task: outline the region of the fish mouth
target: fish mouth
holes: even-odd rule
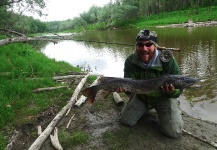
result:
[[[195,78],[191,80],[191,82],[186,85],[186,88],[191,86],[195,84],[195,83],[199,81],[199,79],[197,78]]]

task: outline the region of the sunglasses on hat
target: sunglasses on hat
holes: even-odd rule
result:
[[[137,42],[136,45],[139,47],[145,47],[143,46],[149,47],[153,45],[153,43],[149,42],[150,43],[145,43],[145,44],[141,42]]]

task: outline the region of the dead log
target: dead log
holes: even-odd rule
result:
[[[73,106],[77,99],[77,97],[79,93],[86,81],[89,75],[88,73],[80,82],[74,91],[74,92],[70,100],[67,105],[62,108],[62,109],[55,117],[50,123],[47,127],[39,136],[30,147],[29,150],[39,150],[42,145],[51,133],[52,132],[54,128],[64,115],[68,109],[69,109]]]
[[[76,106],[80,107],[82,103],[84,103],[86,101],[87,97],[83,95],[77,100],[76,104],[75,102],[75,106]],[[98,79],[99,81],[100,76],[90,85],[92,86],[98,84]]]
[[[63,150],[63,149],[59,141],[58,136],[58,130],[56,126],[54,130],[54,135],[50,135],[51,142],[54,147],[58,150]]]
[[[42,132],[42,128],[39,124],[39,126],[37,126],[38,135],[40,135]]]
[[[67,124],[66,128],[68,129],[69,125],[70,125],[72,120],[74,120],[75,113],[70,119],[68,123]]]
[[[56,87],[51,87],[43,88],[39,88],[32,91],[34,92],[38,92],[49,91],[62,88],[68,88],[68,86],[58,86]]]
[[[86,75],[89,73],[84,71],[78,72],[76,72],[70,71],[65,73],[61,72],[56,74],[56,76],[60,76],[73,75]]]
[[[57,44],[58,42],[52,39],[46,38],[33,37],[29,37],[23,36],[21,37],[14,37],[0,40],[0,46],[1,46],[13,43],[18,43],[30,41],[49,41],[55,43],[53,44]]]
[[[74,78],[82,78],[86,76],[84,75],[68,75],[66,76],[57,76],[52,78],[55,80],[67,79]]]
[[[113,92],[113,96],[115,101],[118,106],[119,104],[119,106],[124,104],[124,102],[120,96],[117,92]]]

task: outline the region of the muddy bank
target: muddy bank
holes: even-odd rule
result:
[[[193,20],[189,20],[187,23],[177,24],[173,24],[161,26],[156,26],[159,28],[165,28],[169,27],[170,28],[185,27],[191,27],[206,26],[217,26],[217,21],[213,21],[201,22],[193,22]]]
[[[110,96],[104,100],[97,96],[96,102],[92,105],[87,102],[80,107],[74,107],[68,116],[63,118],[58,124],[59,134],[59,139],[63,149],[68,150],[105,150],[145,150],[143,149],[152,150],[156,150],[160,149],[165,150],[193,150],[191,149],[200,150],[215,150],[215,147],[189,135],[190,134],[183,133],[182,137],[175,139],[166,137],[160,132],[158,119],[155,111],[151,109],[150,113],[141,118],[136,126],[130,127],[121,125],[118,120],[119,114],[123,106],[117,106],[112,97]],[[184,113],[183,112],[183,117],[185,124],[185,130],[192,133],[197,137],[204,140],[217,142],[217,124],[193,118]],[[28,132],[17,128],[20,132],[16,141],[13,145],[13,150],[22,149],[28,149],[37,137],[37,131],[34,122]],[[56,115],[43,116],[41,124],[44,130],[49,122],[49,121]],[[43,150],[52,150],[54,149],[49,139],[48,138],[41,148]],[[79,139],[74,138],[78,133],[82,133],[84,139],[80,142],[74,142]],[[65,128],[72,115],[75,115],[75,120],[70,125],[68,129]],[[51,108],[52,112],[58,113],[57,109]],[[127,97],[123,97],[125,101]]]

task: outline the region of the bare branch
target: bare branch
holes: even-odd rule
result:
[[[54,90],[64,88],[68,88],[68,86],[58,86],[56,87],[51,87],[43,88],[39,88],[32,91],[34,92],[41,92]]]
[[[62,117],[63,117],[67,110],[72,107],[75,103],[77,99],[77,97],[81,89],[85,83],[89,75],[88,73],[80,82],[74,91],[74,92],[70,100],[67,105],[62,108],[62,109],[55,117],[50,123],[47,127],[34,142],[30,147],[29,150],[39,150],[42,145],[47,138],[53,130],[54,128]]]
[[[25,42],[30,41],[49,41],[54,43],[55,44],[59,43],[55,40],[49,38],[45,38],[33,37],[12,37],[14,38],[9,38],[0,40],[0,46],[1,46],[13,43]]]
[[[6,33],[9,34],[13,34],[17,36],[21,36],[25,37],[27,36],[23,34],[9,29],[0,29],[1,33],[6,34]]]
[[[63,149],[59,141],[58,136],[58,130],[56,126],[54,130],[54,135],[50,135],[51,142],[54,147],[58,150],[63,150]]]

